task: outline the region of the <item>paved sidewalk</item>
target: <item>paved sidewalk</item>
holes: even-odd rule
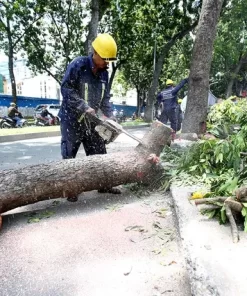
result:
[[[240,237],[240,241],[235,244],[232,241],[231,230],[229,224],[223,225],[219,225],[218,219],[210,219],[202,215],[194,204],[189,199],[191,193],[197,190],[196,186],[192,187],[178,187],[174,184],[171,188],[171,192],[174,203],[178,225],[191,283],[192,292],[194,296],[247,296],[247,274],[246,270],[247,262],[247,258],[245,255],[247,247],[247,234],[241,230],[239,231]],[[176,140],[173,145],[178,147],[190,145],[193,142],[181,140]]]
[[[155,194],[139,199],[126,192],[121,196],[101,195],[94,191],[81,195],[79,202],[72,204],[64,200],[57,199],[58,204],[54,204],[51,200],[48,205],[42,202],[38,204],[22,208],[20,212],[13,215],[13,211],[5,216],[0,238],[0,257],[1,265],[0,274],[1,296],[49,296],[53,295],[66,296],[160,296],[164,295],[177,296],[190,296],[190,286],[184,261],[180,249],[180,245],[171,208],[166,197]],[[32,208],[38,215],[47,211],[55,212],[49,219],[43,219],[37,223],[28,224],[28,214]],[[167,208],[166,218],[159,218],[155,211],[162,208]],[[164,235],[156,231],[159,226],[164,230]]]

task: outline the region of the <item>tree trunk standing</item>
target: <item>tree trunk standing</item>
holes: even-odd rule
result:
[[[91,12],[91,19],[88,26],[89,29],[87,38],[85,44],[85,51],[87,55],[91,53],[93,51],[92,48],[92,43],[95,38],[96,38],[97,34],[99,19],[99,0],[91,0],[91,6],[90,4]]]
[[[231,75],[231,78],[228,84],[227,89],[226,97],[228,98],[229,97],[232,95],[232,90],[234,82],[242,66],[246,60],[246,56],[241,56],[241,57],[238,64],[233,71]]]
[[[164,62],[165,57],[167,53],[167,50],[165,45],[155,65],[155,69],[153,75],[151,86],[148,91],[148,93],[145,110],[144,118],[146,122],[152,122],[153,120],[153,110],[155,98],[155,93],[157,89],[160,75],[161,73]]]
[[[137,87],[136,86],[137,94],[137,105],[136,114],[139,119],[141,112],[141,92],[139,88]]]
[[[109,93],[111,90],[112,86],[115,75],[118,68],[120,67],[121,63],[122,62],[114,63],[116,62],[112,62],[110,66],[112,66],[112,70],[111,75],[109,81]]]
[[[92,47],[92,43],[93,41],[96,37],[98,33],[98,25],[101,20],[102,16],[104,15],[105,11],[110,5],[110,1],[108,0],[91,0],[90,6],[91,12],[91,19],[88,26],[89,29],[87,38],[85,42],[85,50],[86,54],[90,54],[93,50]]]
[[[0,214],[18,207],[44,200],[78,195],[82,192],[136,182],[153,182],[157,176],[157,173],[161,171],[161,167],[156,163],[157,157],[162,151],[165,145],[170,144],[171,138],[171,129],[159,122],[154,122],[151,128],[145,135],[142,140],[144,144],[139,144],[136,148],[131,151],[100,155],[96,155],[85,157],[81,159],[72,159],[59,161],[48,164],[35,165],[15,170],[11,170],[1,171],[0,178]]]
[[[184,121],[183,123],[182,132],[187,133],[195,133],[199,134],[204,132],[205,124],[207,115],[209,80],[209,76],[211,65],[213,49],[213,44],[216,34],[216,29],[222,6],[224,0],[203,0],[202,10],[200,16],[198,28],[194,45],[192,57],[192,61],[190,70],[189,83],[188,97]]]
[[[16,103],[17,103],[17,99],[16,84],[14,72],[14,66],[13,62],[14,56],[12,38],[10,26],[10,22],[8,18],[7,20],[7,33],[9,45],[8,46],[8,65],[10,77],[11,83],[12,92],[13,102]]]

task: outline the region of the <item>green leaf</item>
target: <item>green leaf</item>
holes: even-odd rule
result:
[[[146,232],[148,231],[142,226],[138,225],[133,225],[135,226],[129,226],[125,228],[125,231],[128,231],[126,232],[131,231]]]
[[[192,166],[188,169],[191,171],[195,171],[198,167],[198,165],[193,165],[195,166]]]
[[[209,219],[213,218],[216,214],[216,210],[206,210],[208,211],[203,211],[203,215],[204,213]]]
[[[223,224],[225,224],[227,219],[225,207],[222,207],[221,211],[220,212],[220,217]]]
[[[247,232],[247,216],[245,216],[244,227],[244,231]]]
[[[43,218],[49,218],[56,213],[52,211],[46,211],[41,213],[40,213],[39,217],[42,219]]]
[[[30,223],[36,223],[40,222],[40,218],[29,218],[27,222]]]
[[[220,191],[218,192],[225,193],[229,193],[231,194],[237,187],[237,185],[239,178],[237,177],[234,178],[229,180],[218,189]]]
[[[246,217],[247,213],[247,208],[245,207],[243,207],[241,212],[242,216]]]

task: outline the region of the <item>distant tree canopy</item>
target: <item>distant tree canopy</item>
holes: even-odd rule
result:
[[[152,110],[158,90],[163,86],[166,79],[170,78],[178,82],[187,75],[191,64],[192,50],[196,33],[196,28],[201,11],[203,1],[187,0],[162,1],[152,0],[89,0],[84,2],[76,0],[47,1],[41,0],[0,0],[0,47],[9,58],[9,68],[12,85],[12,92],[15,99],[16,91],[13,62],[17,55],[21,53],[27,57],[29,66],[34,73],[47,73],[59,82],[68,64],[75,56],[87,54],[90,50],[91,42],[98,32],[110,32],[116,40],[118,45],[118,62],[113,65],[113,70],[110,82],[111,87],[117,68],[121,71],[122,78],[128,86],[136,88],[139,104],[143,100],[147,100],[147,120],[152,120]],[[246,70],[247,55],[246,50],[246,24],[247,0],[225,1],[218,26],[218,30],[213,51],[213,60],[209,80],[210,87],[215,95],[224,97],[233,93],[239,95],[241,91],[247,87]]]

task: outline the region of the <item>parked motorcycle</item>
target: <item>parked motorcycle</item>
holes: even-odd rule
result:
[[[18,127],[16,125],[16,121],[11,118],[7,116],[4,116],[0,121],[0,128],[14,128]],[[28,121],[25,119],[20,115],[18,116],[22,119],[20,119],[20,127],[24,127],[28,126]]]
[[[35,120],[35,125],[38,126],[48,126],[57,125],[59,124],[59,120],[58,118],[54,116],[51,118],[46,118],[42,117],[39,115],[38,114]]]
[[[126,115],[125,115],[123,110],[122,110],[119,112],[118,113],[116,116],[115,115],[117,123],[121,123],[126,121]]]

